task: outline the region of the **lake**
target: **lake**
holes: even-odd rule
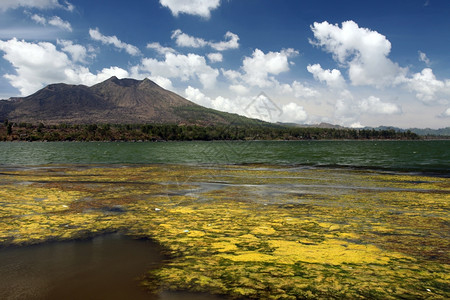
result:
[[[214,299],[213,294],[225,294],[235,297],[362,298],[448,298],[450,222],[450,141],[308,141],[285,142],[253,141],[249,142],[182,142],[130,143],[114,142],[0,143],[0,255],[0,297],[8,299],[19,299],[32,293],[35,299],[85,298],[184,299]]]
[[[435,173],[448,175],[450,168],[450,140],[444,141],[254,141],[244,142],[240,141],[204,142],[145,142],[139,143],[117,142],[91,142],[87,143],[77,142],[37,142],[29,143],[23,142],[11,143],[0,142],[0,164],[5,166],[18,165],[77,164],[181,164],[259,164],[292,165],[330,167],[342,167]]]

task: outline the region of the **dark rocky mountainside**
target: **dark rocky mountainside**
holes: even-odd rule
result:
[[[90,87],[82,85],[53,84],[46,87],[29,96],[0,101],[0,122],[7,119],[11,122],[17,122],[55,124],[65,123],[70,124],[91,124],[95,123],[128,124],[160,123],[167,124],[195,124],[200,125],[235,124],[253,124],[263,122],[232,114],[218,111],[200,106],[170,91],[163,89],[151,80],[118,79],[117,77],[111,77],[110,79]]]

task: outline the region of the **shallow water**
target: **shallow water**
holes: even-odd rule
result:
[[[0,249],[0,299],[20,300],[25,299],[35,300],[46,299],[75,299],[116,299],[179,300],[202,299],[218,299],[213,296],[191,293],[182,293],[164,292],[158,295],[152,294],[139,286],[139,281],[150,270],[160,266],[164,259],[159,246],[154,242],[143,239],[137,240],[118,234],[108,234],[89,239],[68,241],[62,242],[50,242],[38,245],[23,247],[13,247]]]

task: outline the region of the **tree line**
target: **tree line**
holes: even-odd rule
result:
[[[378,139],[419,139],[418,135],[409,131],[402,132],[391,129],[382,130],[364,129],[297,127],[283,126],[274,124],[268,125],[217,125],[205,126],[180,124],[182,125],[170,124],[73,124],[45,125],[41,123],[37,124],[25,123],[11,123],[6,120],[0,127],[0,141],[187,141],[200,140],[204,141],[219,140],[312,140],[335,139],[363,140]]]

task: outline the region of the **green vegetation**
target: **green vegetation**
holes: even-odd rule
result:
[[[106,232],[119,231],[131,236],[152,238],[162,245],[171,258],[168,262],[149,274],[142,284],[152,290],[188,290],[224,294],[234,298],[271,299],[450,299],[450,214],[450,179],[424,176],[400,175],[368,171],[294,168],[275,166],[227,166],[137,165],[133,166],[83,166],[75,167],[57,166],[28,169],[3,169],[0,175],[0,245],[22,245],[90,236]]]
[[[353,140],[360,139],[419,139],[418,135],[409,131],[401,132],[391,129],[387,130],[361,129],[305,128],[282,126],[254,120],[254,123],[239,123],[232,125],[214,125],[208,126],[188,125],[152,124],[127,124],[123,125],[113,124],[99,124],[77,125],[69,124],[51,125],[24,123],[6,123],[0,126],[0,141],[91,141],[146,141],[169,140],[174,141],[207,140],[308,140],[331,139],[349,139]],[[195,118],[195,111],[191,112]]]

